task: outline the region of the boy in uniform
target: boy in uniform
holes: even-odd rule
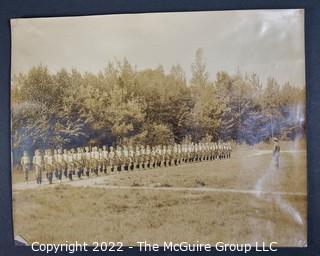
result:
[[[91,153],[89,147],[85,147],[84,157],[85,167],[85,173],[88,178],[90,176],[91,168]]]
[[[151,158],[150,160],[151,154],[151,150],[149,145],[146,146],[145,155],[145,160],[146,168],[151,168],[151,160],[150,162]]]
[[[166,145],[164,145],[162,146],[162,150],[161,154],[162,152],[162,158],[164,168],[165,166],[166,168],[168,164],[167,153],[167,149]]]
[[[212,141],[210,144],[210,148],[209,146],[210,150],[210,160],[214,160],[214,144]]]
[[[74,150],[72,148],[68,153],[67,172],[69,180],[71,181],[73,180],[74,166],[74,153],[73,155]]]
[[[56,149],[54,149],[53,152],[53,165],[54,175],[57,180],[59,177],[58,167],[56,159],[58,154],[58,150]]]
[[[77,151],[74,155],[75,165],[76,172],[79,179],[81,178],[83,168],[82,161],[83,160],[82,157],[81,147],[80,149],[78,146]]]
[[[150,166],[151,168],[155,168],[156,166],[156,149],[154,145],[153,147],[151,147],[150,162]]]
[[[122,150],[120,146],[117,146],[117,148],[115,154],[115,161],[116,169],[117,171],[121,171],[122,159]]]
[[[231,153],[232,149],[231,144],[232,143],[228,142],[228,158],[231,158]]]
[[[170,145],[167,146],[167,152],[166,150],[167,156],[168,166],[171,166],[172,164],[172,146]]]
[[[135,168],[136,170],[140,170],[140,159],[141,161],[140,156],[140,149],[138,145],[137,145],[135,149],[135,157],[134,162]]]
[[[178,151],[177,144],[174,144],[173,149],[173,163],[174,165],[178,165],[177,158],[178,160]]]
[[[208,141],[206,144],[206,159],[207,161],[210,160],[211,151],[210,148],[210,144]]]
[[[63,169],[64,175],[67,179],[68,177],[68,164],[69,154],[67,149],[64,149],[63,152]]]
[[[74,175],[76,175],[77,163],[77,153],[75,148],[73,148],[71,149],[73,162],[72,173]]]
[[[28,183],[29,172],[31,167],[31,160],[29,156],[27,151],[25,151],[24,150],[23,155],[21,159],[22,170],[23,170],[25,182]]]
[[[162,161],[162,152],[161,145],[159,145],[157,146],[156,155],[157,163],[157,167],[161,167]]]
[[[103,171],[103,157],[102,148],[98,148],[97,152],[98,152],[99,157],[98,158],[98,171],[101,172]]]
[[[129,156],[127,157],[129,157],[129,161],[128,170],[134,170],[134,158],[135,156],[133,147],[130,145],[129,148],[129,153],[128,151]]]
[[[145,167],[145,150],[144,145],[141,145],[140,150],[140,163],[141,169],[145,169],[146,165]]]
[[[111,172],[114,172],[114,163],[115,153],[112,146],[110,148],[110,152],[108,153],[108,157],[110,169]]]
[[[123,146],[123,152],[122,150],[123,156],[123,167],[122,169],[126,171],[130,170],[129,169],[130,160],[129,156],[129,152],[126,146]]]
[[[108,153],[107,146],[104,145],[102,149],[102,156],[101,154],[102,162],[102,168],[104,173],[107,174],[108,162]]]
[[[223,153],[224,151],[223,156],[225,160],[227,157],[227,150],[228,152],[227,144],[228,143],[224,142],[223,147]]]
[[[33,158],[33,161],[32,161],[34,168],[35,166],[35,171],[37,184],[41,184],[42,182],[42,176],[43,162],[43,158],[39,150],[37,149]]]
[[[100,155],[98,151],[98,148],[97,147],[93,147],[92,156],[92,160],[94,168],[94,172],[97,177],[98,175],[99,169],[99,165]]]
[[[183,156],[182,157],[183,154],[182,149],[182,145],[181,144],[177,144],[178,154],[178,164],[181,165],[182,164],[182,160]]]
[[[46,175],[50,185],[51,183],[52,185],[53,175],[53,154],[51,150],[47,150],[46,153],[45,159],[45,163]]]
[[[62,173],[64,169],[64,163],[63,158],[62,149],[58,149],[57,152],[57,154],[55,156],[56,169],[58,172],[58,178],[61,182],[62,178]]]

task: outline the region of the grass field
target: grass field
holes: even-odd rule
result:
[[[96,179],[92,178],[88,179],[88,186],[73,186],[69,184],[52,186],[46,185],[39,189],[13,189],[14,211],[14,232],[26,238],[28,242],[37,241],[47,243],[60,243],[76,241],[80,242],[107,241],[121,241],[127,245],[136,245],[137,241],[160,242],[167,241],[207,242],[213,244],[219,241],[243,243],[266,242],[277,241],[280,246],[299,246],[304,245],[307,230],[306,219],[307,215],[306,180],[306,151],[292,151],[292,145],[288,144],[282,147],[279,170],[274,170],[270,164],[271,160],[270,145],[264,145],[257,147],[239,147],[229,160],[205,162],[174,167],[109,175]],[[245,193],[248,191],[259,191],[282,192],[273,194]],[[18,175],[13,173],[13,183],[19,183]],[[199,190],[175,190],[175,188],[196,188]],[[207,190],[211,188],[218,189],[219,193]],[[227,191],[234,188],[233,192]]]

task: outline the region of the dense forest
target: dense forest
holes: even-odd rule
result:
[[[161,65],[155,69],[138,70],[126,60],[116,60],[107,64],[104,70],[97,74],[89,73],[81,73],[74,69],[70,70],[62,69],[55,73],[50,73],[45,65],[34,66],[28,73],[15,75],[12,80],[12,148],[15,156],[20,156],[22,150],[32,151],[36,148],[74,147],[88,145],[135,144],[140,143],[151,144],[166,144],[188,140],[196,141],[207,140],[232,140],[237,143],[255,144],[275,136],[285,140],[290,140],[304,136],[305,96],[304,84],[297,88],[289,83],[281,84],[271,77],[263,85],[256,74],[242,74],[240,71],[232,75],[222,71],[217,73],[214,82],[210,80],[202,50],[198,49],[191,67],[193,77],[188,81],[185,73],[181,66],[175,64],[167,74]]]

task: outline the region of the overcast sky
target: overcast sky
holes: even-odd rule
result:
[[[212,80],[218,71],[224,70],[232,74],[236,73],[238,69],[242,72],[256,72],[263,81],[270,76],[275,78],[280,82],[290,81],[294,85],[305,86],[304,37],[304,15],[303,10],[267,10],[255,11],[247,11],[191,12],[177,13],[135,14],[73,17],[59,18],[16,19],[11,21],[12,33],[12,74],[28,71],[32,66],[42,63],[48,67],[53,72],[63,67],[68,69],[76,68],[80,71],[98,72],[104,69],[109,61],[126,57],[132,65],[136,65],[138,69],[149,68],[155,68],[161,64],[164,68],[168,72],[173,64],[180,64],[185,70],[189,79],[191,75],[191,65],[197,48],[203,48],[205,60]]]

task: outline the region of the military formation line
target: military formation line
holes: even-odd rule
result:
[[[83,177],[98,176],[100,174],[107,174],[116,172],[152,169],[163,167],[177,166],[182,164],[220,159],[226,159],[231,157],[231,144],[228,142],[219,143],[211,142],[209,143],[195,143],[151,146],[140,145],[135,147],[129,146],[117,146],[116,148],[104,146],[102,148],[94,147],[79,147],[75,149],[48,149],[43,152],[36,150],[34,156],[29,156],[25,150],[21,159],[21,163],[25,176],[25,181],[28,182],[29,171],[34,169],[37,183],[41,185],[44,174],[49,183],[53,183],[54,178],[61,181],[64,178],[72,181],[75,175],[80,179]]]

